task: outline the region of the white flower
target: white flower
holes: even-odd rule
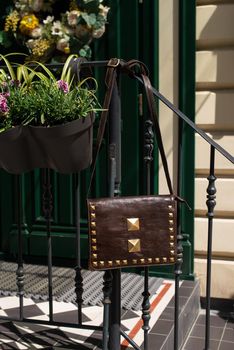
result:
[[[33,11],[38,12],[41,10],[44,4],[44,0],[33,0],[32,5],[32,7]]]
[[[62,37],[63,35],[63,30],[62,25],[60,21],[55,21],[52,26],[51,30],[51,34],[53,35]]]
[[[67,41],[67,38],[61,38],[63,39],[59,39],[57,43],[57,50],[64,52],[66,52],[66,49],[69,48],[69,37]]]
[[[108,13],[110,9],[109,7],[105,6],[104,7],[101,3],[99,6],[100,14],[105,18],[106,18]]]
[[[30,36],[33,38],[37,38],[41,36],[42,34],[42,28],[43,27],[39,26],[35,28],[30,32]]]
[[[33,48],[35,44],[33,39],[29,39],[26,43],[26,45],[29,49],[33,49]]]
[[[77,18],[79,17],[80,13],[80,12],[76,10],[72,10],[74,11],[67,12],[67,16],[68,24],[71,26],[76,26],[77,24]]]
[[[99,38],[104,34],[105,30],[105,26],[102,26],[102,27],[93,31],[92,34],[93,38],[99,39],[97,38]]]
[[[45,24],[51,24],[53,22],[54,18],[54,16],[47,16],[45,20],[43,20],[43,24],[47,25]]]

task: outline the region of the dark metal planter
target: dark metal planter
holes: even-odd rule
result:
[[[17,174],[33,170],[35,168],[49,168],[65,174],[81,171],[90,165],[92,158],[92,148],[93,130],[94,114],[90,114],[89,116],[61,125],[49,127],[25,126],[18,126],[0,134],[0,167],[11,173]]]

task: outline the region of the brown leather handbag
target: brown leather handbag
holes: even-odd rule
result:
[[[155,103],[151,84],[144,65],[140,62],[136,61],[131,61],[124,64],[122,68],[127,72],[131,74],[136,64],[144,84],[149,112],[154,125],[157,141],[170,194],[166,195],[137,196],[91,199],[87,199],[88,207],[89,235],[89,268],[93,270],[102,270],[134,266],[150,266],[164,264],[173,264],[176,262],[177,250],[177,201],[178,197],[174,195],[161,135],[155,108]],[[112,91],[116,75],[116,63],[121,64],[120,60],[117,62],[112,59],[108,65],[106,79],[107,91],[104,102],[104,110],[101,115],[100,124],[97,137],[97,145],[91,175],[92,180],[99,150],[104,133]]]

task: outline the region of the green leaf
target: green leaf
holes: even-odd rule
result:
[[[81,16],[87,24],[89,26],[94,26],[96,22],[96,15],[93,13],[90,14],[90,15],[86,13],[82,13]]]
[[[10,35],[4,31],[0,31],[0,44],[7,48],[10,48],[8,47],[12,46],[12,40],[11,35]]]

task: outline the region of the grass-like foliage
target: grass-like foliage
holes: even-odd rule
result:
[[[60,79],[57,80],[52,72],[45,66],[38,62],[31,62],[20,65],[16,65],[16,69],[13,69],[7,57],[0,55],[0,63],[4,64],[4,69],[0,69],[0,132],[18,125],[29,125],[50,127],[50,126],[62,124],[87,116],[90,112],[100,110],[98,102],[94,91],[87,88],[87,79],[78,83],[74,83],[74,78],[71,74],[69,63],[75,57],[70,55],[65,64]],[[37,67],[32,69],[32,63]]]

